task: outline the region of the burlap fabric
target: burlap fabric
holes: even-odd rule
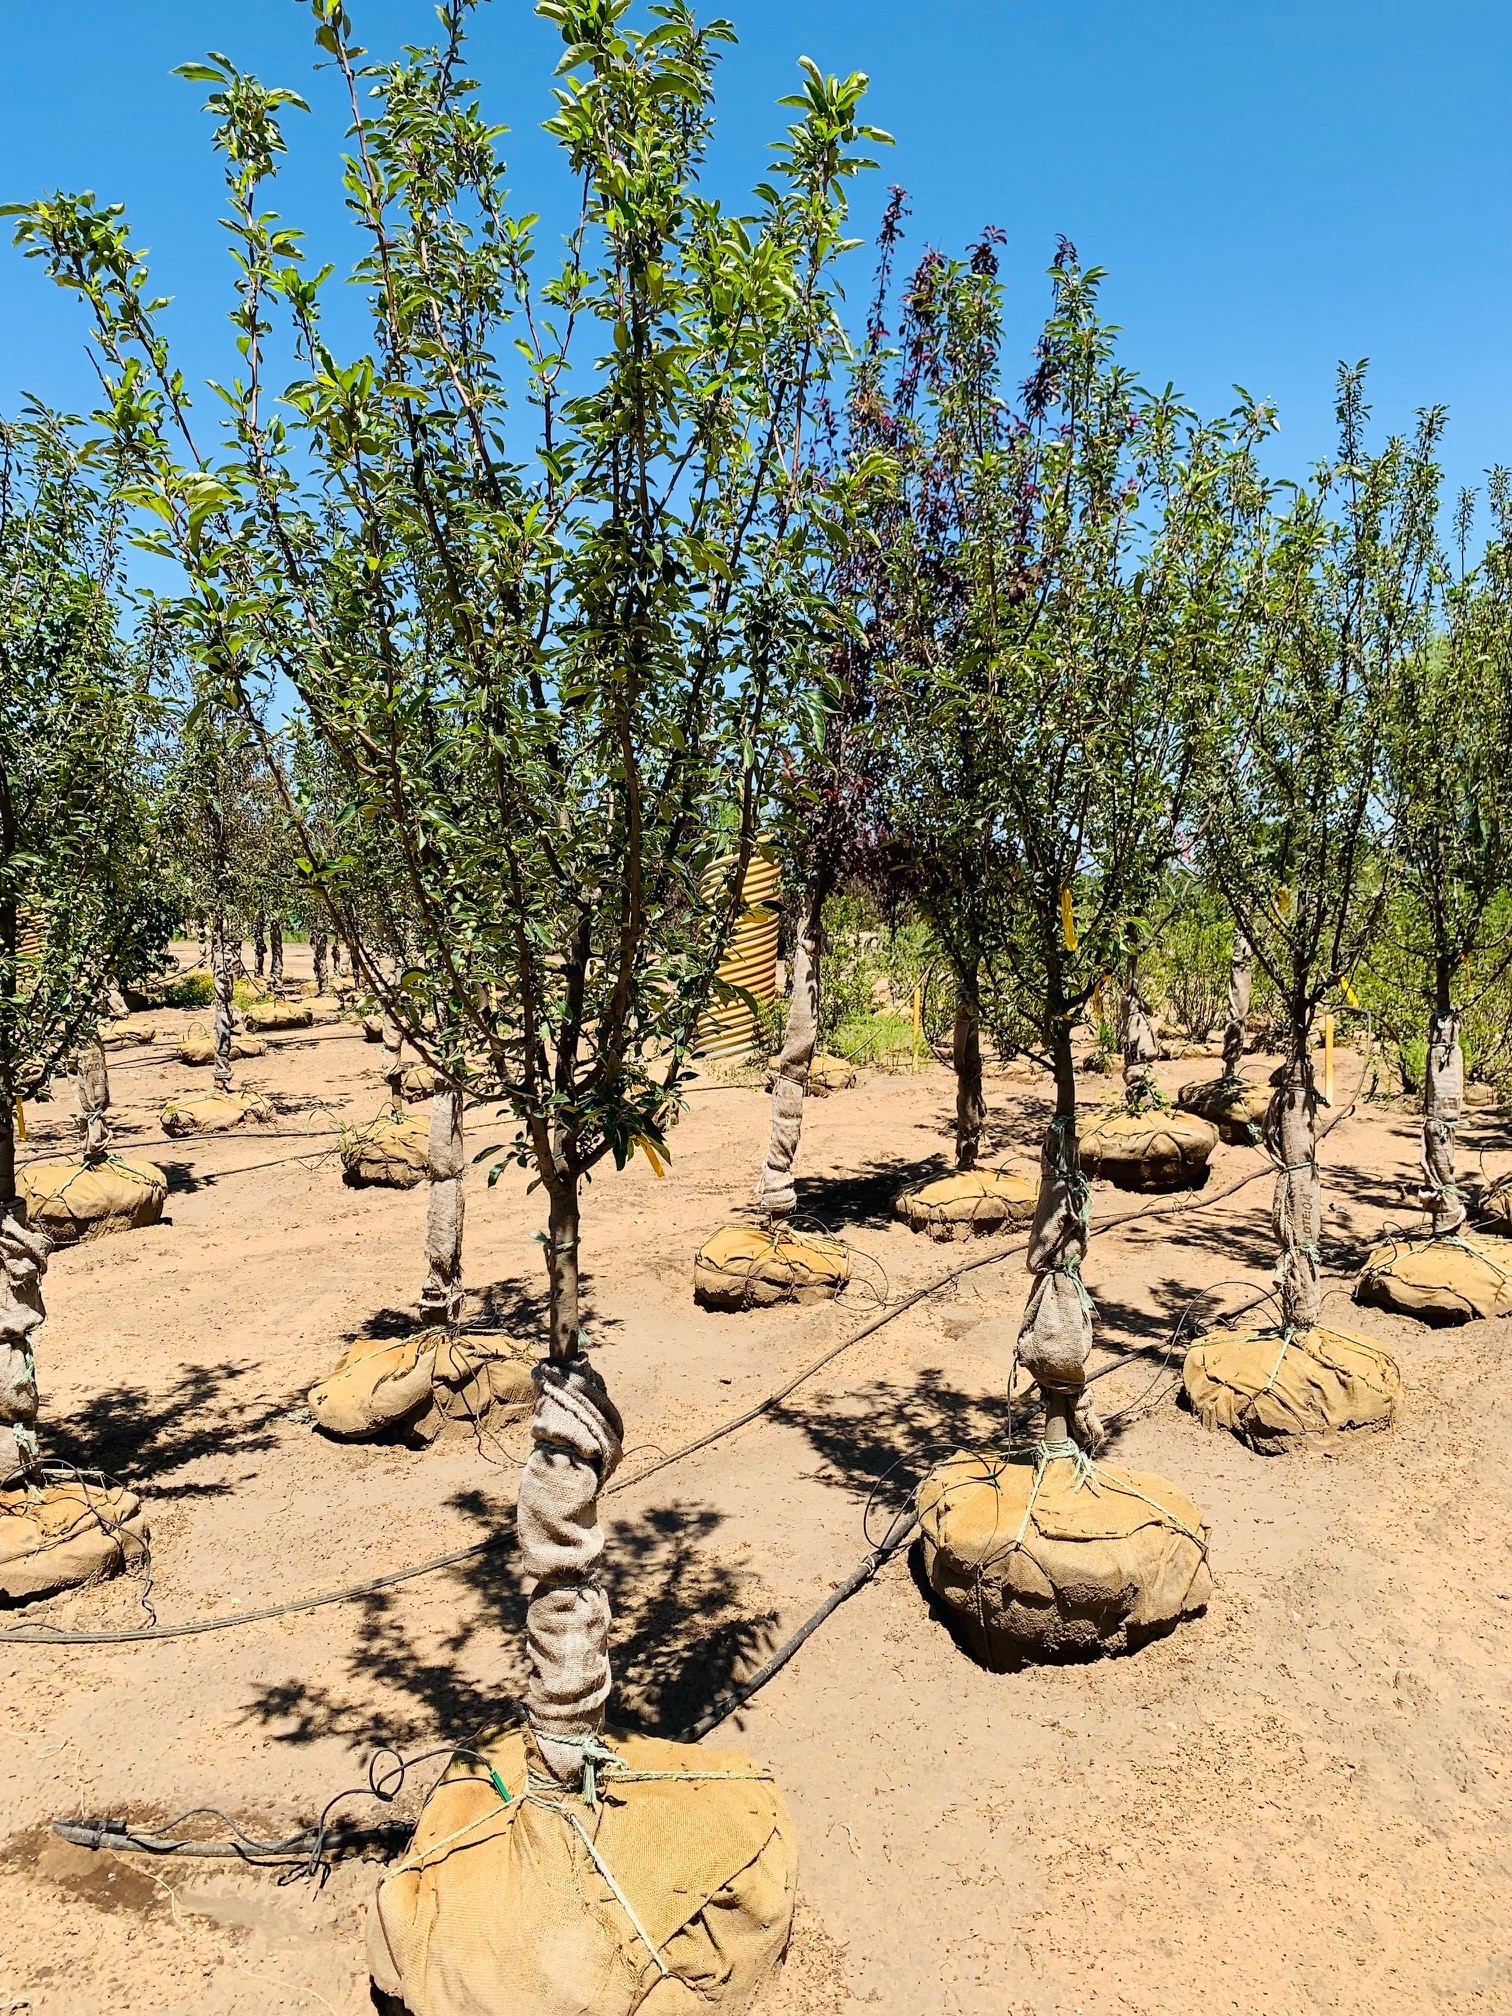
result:
[[[801,1137],[803,1106],[818,1035],[820,969],[823,943],[822,892],[814,891],[807,902],[794,944],[792,988],[783,1046],[775,1062],[771,1087],[772,1107],[768,1146],[755,1191],[756,1208],[769,1218],[787,1217],[797,1209],[793,1169]]]
[[[423,1114],[385,1112],[361,1128],[349,1130],[341,1140],[340,1155],[346,1183],[355,1186],[414,1188],[428,1173],[429,1121]]]
[[[1397,1310],[1436,1325],[1451,1325],[1512,1314],[1512,1254],[1501,1255],[1473,1237],[1456,1234],[1419,1240],[1388,1239],[1371,1252],[1356,1286],[1356,1300]]]
[[[1272,1205],[1272,1228],[1278,1254],[1274,1277],[1280,1292],[1284,1328],[1295,1336],[1310,1331],[1318,1322],[1322,1305],[1320,1240],[1322,1217],[1320,1172],[1317,1164],[1316,1093],[1312,1064],[1304,1036],[1293,1035],[1287,1060],[1274,1077],[1275,1090],[1267,1111],[1263,1132],[1264,1145],[1277,1173]]]
[[[246,1124],[266,1124],[275,1117],[271,1102],[257,1094],[214,1093],[181,1097],[168,1102],[160,1112],[160,1125],[171,1136],[228,1131]]]
[[[694,1271],[695,1300],[703,1307],[720,1310],[742,1310],[788,1302],[811,1303],[835,1298],[848,1283],[851,1275],[850,1259],[843,1245],[821,1236],[795,1233],[781,1227],[766,1229],[728,1224],[715,1232],[697,1252]]]
[[[557,1785],[575,1790],[584,1782],[585,1748],[601,1737],[612,1678],[608,1647],[610,1612],[598,1570],[606,1542],[599,1519],[599,1495],[620,1463],[624,1425],[596,1368],[580,1353],[564,1363],[544,1361],[534,1369],[535,1402],[531,1420],[532,1448],[521,1475],[516,1517],[521,1579],[530,1590],[526,1619],[528,1678],[526,1703],[532,1734],[547,1773]]]
[[[1123,1073],[1128,1104],[1132,1107],[1142,1106],[1154,1096],[1156,1091],[1153,1066],[1160,1056],[1160,1048],[1136,979],[1131,985],[1127,1001],[1127,1015],[1123,1056]]]
[[[1378,1345],[1316,1325],[1285,1340],[1278,1329],[1255,1327],[1212,1331],[1187,1352],[1182,1375],[1186,1397],[1205,1427],[1227,1429],[1259,1453],[1281,1453],[1359,1429],[1386,1429],[1392,1422],[1400,1391],[1400,1374],[1394,1359]]]
[[[1507,1172],[1490,1183],[1478,1196],[1476,1212],[1477,1224],[1492,1232],[1505,1235],[1512,1232],[1512,1172]]]
[[[1191,1083],[1180,1088],[1177,1102],[1178,1110],[1196,1115],[1216,1128],[1219,1138],[1230,1145],[1259,1145],[1271,1096],[1270,1089],[1247,1078],[1226,1076],[1218,1079]]]
[[[150,1163],[111,1154],[97,1161],[79,1158],[31,1164],[18,1174],[18,1189],[27,1209],[28,1223],[47,1232],[55,1246],[71,1245],[110,1232],[159,1223],[169,1190],[164,1172]]]
[[[209,1032],[192,1028],[178,1049],[177,1056],[180,1063],[191,1068],[213,1065],[217,1055],[213,1036]],[[233,1033],[229,1045],[229,1056],[233,1062],[261,1057],[267,1053],[268,1045],[261,1037]]]
[[[1249,942],[1242,930],[1236,930],[1232,949],[1226,1020],[1223,1042],[1224,1082],[1231,1082],[1238,1077],[1246,1043],[1247,1023],[1251,1005],[1253,953]]]
[[[1042,1149],[1039,1191],[1025,1263],[1034,1280],[1019,1331],[1018,1354],[1025,1371],[1048,1393],[1079,1394],[1085,1383],[1085,1366],[1092,1339],[1092,1305],[1080,1275],[1088,1250],[1088,1185],[1077,1164],[1077,1135],[1074,1115],[1053,1116]]]
[[[638,1736],[616,1737],[597,1773],[597,1803],[532,1792],[523,1733],[479,1739],[477,1756],[458,1757],[431,1794],[404,1859],[379,1880],[367,1931],[374,1984],[416,2016],[671,2016],[744,2016],[777,1968],[788,1941],[796,1893],[796,1845],[791,1821],[774,1781],[742,1755]]]
[[[501,1413],[521,1417],[534,1403],[529,1361],[516,1353],[490,1346],[486,1340],[428,1331],[400,1340],[362,1339],[348,1347],[329,1376],[309,1390],[308,1401],[317,1428],[338,1439],[360,1439],[402,1431],[429,1443],[449,1422],[480,1423]]]
[[[925,1574],[933,1593],[947,1607],[972,1653],[995,1671],[1028,1659],[1049,1660],[1128,1651],[1204,1607],[1210,1593],[1206,1526],[1193,1502],[1165,1479],[1093,1462],[1066,1446],[1063,1454],[1040,1450],[1033,1459],[958,1451],[924,1478],[917,1495]]]
[[[110,1050],[154,1044],[158,1026],[155,1020],[147,1016],[129,1016],[111,1023],[104,1024],[99,1031],[98,1041],[106,1050]]]
[[[465,1297],[462,1270],[463,1238],[465,1219],[465,1149],[462,1093],[445,1085],[433,1097],[429,1119],[427,1155],[429,1181],[425,1246],[428,1274],[419,1297],[422,1317],[454,1324],[461,1318]]]
[[[46,1596],[108,1577],[145,1560],[150,1532],[137,1496],[128,1490],[71,1480],[46,1484],[34,1492],[21,1488],[0,1491],[0,1599],[15,1603]]]
[[[269,1000],[247,1004],[244,1017],[247,1027],[255,1032],[305,1029],[312,1026],[314,1018],[312,1008],[308,1001],[291,1002],[279,1000]]]
[[[435,1094],[440,1083],[437,1074],[431,1066],[412,1057],[388,1076],[394,1098],[406,1104],[415,1104],[431,1099]]]
[[[857,1067],[847,1060],[828,1053],[816,1052],[810,1061],[805,1087],[809,1096],[822,1097],[856,1086],[858,1077]],[[766,1077],[766,1089],[772,1092],[781,1073],[781,1058],[776,1057],[769,1059]]]
[[[894,1213],[913,1230],[943,1241],[995,1233],[1007,1227],[1027,1225],[1033,1217],[1038,1193],[1038,1185],[1022,1177],[1005,1172],[987,1170],[960,1173],[905,1190],[895,1201]]]
[[[1457,1232],[1464,1224],[1468,1214],[1463,1196],[1455,1181],[1454,1138],[1464,1114],[1464,1064],[1457,1015],[1434,1016],[1430,1025],[1426,1053],[1424,1112],[1420,1158],[1423,1180],[1418,1199],[1430,1218],[1431,1229],[1436,1238]]]
[[[1150,1191],[1168,1191],[1195,1186],[1204,1178],[1209,1157],[1218,1144],[1218,1131],[1213,1125],[1193,1113],[1152,1107],[1137,1113],[1119,1109],[1097,1116],[1079,1132],[1081,1166],[1088,1176],[1105,1178],[1121,1188]]]

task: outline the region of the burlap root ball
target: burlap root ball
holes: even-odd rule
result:
[[[987,1170],[959,1173],[906,1190],[895,1199],[894,1214],[912,1229],[942,1242],[995,1233],[1009,1227],[1028,1225],[1032,1220],[1039,1189],[1036,1182],[1005,1172]]]
[[[1502,1235],[1512,1234],[1512,1170],[1493,1181],[1477,1198],[1475,1214],[1477,1223],[1489,1231]]]
[[[201,1031],[191,1031],[180,1046],[177,1054],[179,1063],[191,1067],[204,1067],[214,1063],[217,1055],[213,1036]],[[230,1061],[243,1061],[263,1057],[269,1049],[266,1041],[260,1037],[234,1033],[230,1039],[229,1055]]]
[[[1251,1080],[1225,1077],[1186,1085],[1181,1088],[1177,1100],[1178,1109],[1198,1116],[1216,1128],[1221,1140],[1230,1145],[1255,1145],[1259,1143],[1270,1098],[1270,1089]]]
[[[314,1019],[310,1004],[304,1001],[294,1002],[274,1000],[249,1002],[244,1011],[244,1019],[248,1028],[255,1032],[305,1029],[311,1027]]]
[[[1121,1188],[1161,1192],[1197,1186],[1205,1177],[1208,1160],[1219,1141],[1218,1131],[1210,1122],[1190,1113],[1154,1108],[1136,1114],[1120,1109],[1094,1118],[1078,1135],[1081,1168],[1087,1176],[1105,1178]]]
[[[493,1417],[518,1418],[530,1412],[534,1394],[528,1357],[492,1346],[485,1340],[429,1330],[401,1340],[362,1339],[346,1349],[330,1375],[308,1391],[308,1402],[317,1428],[338,1439],[364,1439],[398,1431],[430,1443],[450,1420],[472,1425]]]
[[[1402,1381],[1395,1360],[1377,1345],[1318,1325],[1285,1341],[1277,1329],[1254,1327],[1211,1331],[1187,1352],[1182,1375],[1186,1399],[1206,1427],[1227,1429],[1259,1453],[1284,1453],[1356,1430],[1389,1428],[1393,1419]]]
[[[103,1049],[113,1050],[154,1044],[157,1036],[157,1023],[149,1016],[129,1016],[111,1023],[104,1024],[99,1031],[98,1039]]]
[[[1026,1661],[1054,1661],[1130,1651],[1204,1608],[1210,1593],[1206,1526],[1192,1501],[1163,1478],[1064,1456],[1043,1462],[988,1453],[957,1452],[928,1474],[917,1492],[924,1574],[971,1653],[991,1670],[1002,1672]]]
[[[438,1076],[431,1066],[419,1061],[406,1064],[401,1071],[397,1089],[398,1097],[406,1104],[419,1103],[433,1097],[439,1082]]]
[[[609,1739],[622,1767],[602,1767],[598,1804],[570,1796],[557,1809],[526,1796],[525,1737],[518,1730],[474,1744],[510,1796],[503,1798],[483,1762],[457,1758],[431,1793],[405,1857],[379,1879],[368,1923],[368,1957],[375,1987],[420,2016],[744,2016],[774,1975],[788,1943],[796,1893],[796,1847],[792,1824],[775,1783],[741,1754],[632,1735]]]
[[[45,1484],[37,1494],[19,1487],[0,1492],[0,1602],[19,1603],[104,1579],[140,1563],[148,1553],[149,1527],[134,1492],[77,1481]]]
[[[715,1232],[697,1252],[694,1271],[695,1300],[706,1309],[737,1311],[789,1302],[809,1303],[832,1299],[846,1287],[852,1274],[849,1256],[841,1243],[816,1235],[800,1234],[781,1227],[770,1230],[741,1225],[726,1225]]]
[[[415,1186],[428,1174],[429,1117],[423,1114],[385,1112],[363,1127],[346,1132],[339,1151],[346,1184],[356,1187],[379,1186],[407,1189]]]
[[[807,1095],[814,1097],[824,1097],[836,1092],[854,1087],[858,1079],[857,1067],[847,1060],[827,1053],[817,1052],[810,1063],[806,1087]],[[770,1091],[778,1074],[780,1059],[773,1057],[768,1060],[766,1076],[766,1089]]]
[[[167,1177],[156,1165],[111,1154],[96,1163],[77,1158],[32,1164],[18,1174],[18,1189],[26,1207],[28,1224],[46,1231],[56,1247],[70,1245],[112,1232],[149,1226],[160,1222],[168,1193]]]
[[[165,1133],[171,1136],[228,1131],[246,1124],[268,1124],[275,1116],[272,1102],[257,1094],[209,1093],[178,1098],[167,1103],[161,1110],[160,1123]]]
[[[1389,1308],[1441,1327],[1512,1314],[1512,1254],[1501,1254],[1479,1239],[1463,1235],[1413,1240],[1387,1239],[1370,1253],[1356,1287],[1356,1301]]]

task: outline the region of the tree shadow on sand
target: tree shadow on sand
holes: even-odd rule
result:
[[[252,1378],[262,1369],[226,1363],[186,1368],[166,1393],[120,1384],[96,1394],[65,1417],[44,1414],[41,1425],[45,1457],[86,1470],[99,1470],[119,1483],[150,1484],[153,1500],[223,1496],[234,1487],[222,1484],[174,1482],[172,1473],[203,1458],[267,1450],[277,1441],[276,1428],[304,1398],[300,1391],[276,1397],[241,1398],[239,1382]]]
[[[500,1544],[445,1573],[473,1599],[458,1604],[455,1623],[441,1635],[406,1624],[406,1596],[382,1591],[364,1599],[343,1685],[303,1676],[265,1687],[254,1696],[247,1712],[263,1724],[278,1725],[278,1740],[302,1745],[333,1736],[375,1745],[457,1740],[512,1718],[525,1687],[525,1598],[520,1590],[512,1505],[469,1490],[450,1501]],[[612,1609],[611,1656],[615,1677],[611,1727],[670,1737],[699,1716],[762,1659],[774,1643],[776,1615],[740,1569],[722,1556],[718,1535],[724,1516],[706,1506],[669,1503],[615,1518],[606,1505],[606,1549],[600,1575]],[[373,1704],[375,1685],[386,1698]]]

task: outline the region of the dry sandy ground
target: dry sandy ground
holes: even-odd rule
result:
[[[792,1954],[764,2016],[1463,2016],[1512,2010],[1512,1835],[1508,1831],[1512,1626],[1506,1538],[1512,1506],[1512,1359],[1491,1324],[1440,1332],[1347,1305],[1349,1276],[1412,1169],[1411,1116],[1378,1106],[1344,1121],[1327,1140],[1329,1315],[1394,1345],[1408,1382],[1399,1427],[1325,1458],[1265,1459],[1195,1425],[1161,1376],[1173,1321],[1198,1290],[1228,1280],[1236,1303],[1268,1278],[1268,1188],[1256,1150],[1220,1148],[1207,1192],[1095,1240],[1085,1276],[1099,1306],[1103,1405],[1136,1404],[1117,1434],[1118,1457],[1180,1480],[1212,1521],[1216,1595],[1205,1617],[1124,1660],[990,1676],[930,1616],[904,1558],[848,1604],[724,1732],[776,1769],[800,1827],[802,1896]],[[171,1175],[170,1222],[55,1257],[39,1357],[48,1450],[130,1481],[150,1499],[155,1553],[150,1592],[127,1580],[44,1606],[59,1626],[98,1628],[226,1614],[375,1576],[486,1536],[512,1498],[522,1431],[414,1448],[333,1446],[310,1431],[302,1395],[354,1335],[404,1321],[420,1283],[424,1194],[346,1190],[325,1139],[287,1138],[379,1109],[381,1053],[339,1027],[288,1038],[242,1076],[277,1096],[279,1121],[244,1135],[149,1148]],[[369,2008],[360,1934],[372,1865],[343,1865],[319,1888],[264,1871],[96,1856],[48,1837],[52,1816],[123,1815],[144,1826],[205,1802],[270,1835],[310,1821],[385,1742],[415,1752],[497,1721],[521,1685],[521,1606],[507,1549],[364,1599],[207,1636],[119,1648],[0,1647],[0,2012],[33,2016],[352,2016]],[[1004,1348],[1026,1288],[1020,1259],[977,1270],[851,1349],[768,1418],[611,1501],[620,1723],[675,1733],[800,1621],[862,1554],[866,1498],[896,1463],[885,1497],[941,1448],[1003,1432]],[[743,1205],[766,1124],[759,1090],[696,1089],[662,1181],[643,1163],[595,1182],[584,1229],[593,1335],[633,1449],[623,1474],[755,1401],[874,1312],[864,1288],[832,1307],[721,1317],[694,1309],[690,1265],[700,1238]],[[894,1299],[971,1255],[913,1238],[888,1216],[894,1191],[947,1156],[952,1085],[938,1072],[870,1081],[810,1108],[801,1164],[804,1206],[868,1255],[859,1271]],[[492,1189],[469,1181],[468,1255],[476,1318],[523,1337],[540,1323],[539,1202],[513,1174]],[[193,1079],[159,1048],[114,1059],[120,1145],[156,1140],[159,1101]],[[1027,1170],[1046,1110],[1043,1082],[997,1078],[990,1089],[1003,1159]],[[1505,1121],[1478,1113],[1465,1136],[1497,1171],[1512,1155]],[[70,1093],[33,1112],[34,1148],[66,1130]],[[1097,1185],[1100,1221],[1139,1201]],[[411,1813],[437,1762],[403,1796]],[[1169,1065],[1168,1086],[1208,1067]]]

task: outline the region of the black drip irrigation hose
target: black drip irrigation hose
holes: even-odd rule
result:
[[[371,1826],[326,1830],[302,1829],[280,1842],[176,1838],[137,1831],[124,1820],[109,1818],[97,1820],[53,1820],[50,1831],[67,1842],[93,1850],[143,1853],[151,1856],[236,1861],[256,1865],[293,1859],[306,1863],[315,1849],[321,1862],[342,1855],[375,1849],[387,1855],[403,1850],[414,1829],[405,1822],[382,1822]]]
[[[342,1588],[222,1617],[112,1631],[61,1631],[40,1624],[0,1631],[0,1643],[68,1646],[119,1645],[213,1633],[355,1599],[463,1563],[513,1543],[512,1525],[466,1547]],[[880,1328],[970,1272],[1006,1261],[1027,1247],[1027,1238],[972,1258],[917,1289],[878,1314],[755,1404],[634,1473],[610,1484],[603,1495],[612,1496],[636,1486],[768,1414],[799,1387]],[[1272,1171],[1268,1163],[1210,1197],[1191,1194],[1173,1204],[1144,1206],[1089,1228],[1092,1238],[1142,1220],[1216,1205]]]

